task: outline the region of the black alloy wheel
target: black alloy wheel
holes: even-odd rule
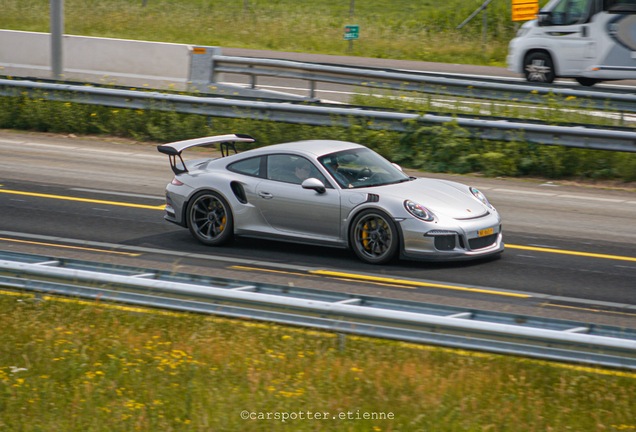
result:
[[[361,260],[371,264],[383,264],[389,262],[395,257],[399,244],[398,232],[395,224],[389,216],[381,210],[370,209],[363,211],[356,216],[351,226],[350,235],[350,244],[355,253]]]
[[[203,191],[196,194],[191,200],[188,206],[187,213],[187,221],[189,229],[192,235],[203,244],[214,246],[220,245],[229,241],[233,236],[233,216],[230,208],[226,200],[217,193],[212,191]]]

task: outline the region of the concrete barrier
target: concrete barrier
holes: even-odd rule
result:
[[[62,66],[64,80],[128,86],[164,89],[185,90],[189,89],[192,83],[209,82],[212,55],[215,47],[194,47],[190,45],[118,39],[63,35]],[[53,75],[51,63],[51,37],[49,33],[0,30],[0,75],[52,79]]]

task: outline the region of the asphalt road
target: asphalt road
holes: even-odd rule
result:
[[[359,57],[272,51],[223,47],[221,51],[222,55],[231,56],[277,59],[340,66],[412,71],[450,75],[459,75],[467,79],[488,77],[498,79],[526,82],[523,76],[508,71],[506,67],[432,62]],[[308,96],[308,82],[304,81],[273,77],[258,77],[257,88],[304,96]],[[349,103],[350,94],[360,90],[348,86],[326,83],[320,83],[315,89],[316,97],[322,100]],[[623,80],[603,82],[591,87],[582,87],[574,79],[560,78],[555,81],[554,85],[586,90],[618,88],[631,93],[636,85],[636,80]],[[236,84],[250,84],[249,77],[235,74],[223,74],[221,81]],[[535,83],[536,86],[551,86],[553,85]]]
[[[0,131],[0,249],[103,262],[110,262],[233,278],[287,284],[484,309],[581,320],[602,324],[636,327],[636,192],[626,190],[575,186],[540,181],[450,176],[438,176],[476,185],[485,192],[503,216],[506,249],[502,259],[448,264],[413,262],[400,262],[385,266],[373,266],[362,263],[349,251],[240,238],[228,247],[211,248],[198,244],[187,231],[163,221],[163,188],[173,178],[166,157],[158,153],[154,145],[110,140]],[[323,269],[347,274],[336,278],[316,277],[307,271]],[[368,276],[391,278],[391,282],[371,281]]]

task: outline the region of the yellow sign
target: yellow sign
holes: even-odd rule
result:
[[[538,0],[512,0],[512,21],[526,21],[530,20],[535,19],[539,11],[539,7]]]

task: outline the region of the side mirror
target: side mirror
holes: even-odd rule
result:
[[[401,166],[395,163],[392,163],[393,166],[398,169],[398,170],[403,172],[403,170]]]
[[[301,183],[301,187],[304,189],[309,189],[314,190],[318,193],[320,194],[325,193],[326,189],[325,185],[318,179],[316,178],[308,178]]]
[[[538,14],[537,18],[537,22],[538,26],[547,26],[552,25],[552,13],[547,11],[540,11]]]

